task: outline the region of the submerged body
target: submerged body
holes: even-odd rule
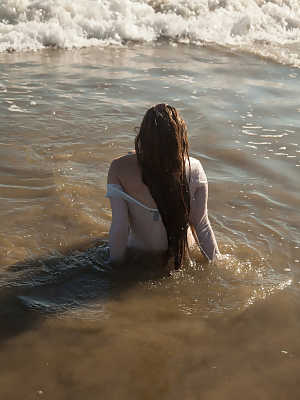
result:
[[[109,238],[110,253],[112,262],[119,262],[123,260],[127,249],[130,248],[155,253],[168,251],[168,241],[166,229],[158,210],[157,205],[148,188],[143,182],[139,164],[135,154],[130,154],[114,160],[109,170],[108,179],[107,196],[110,200],[112,211],[112,221]],[[214,260],[219,254],[218,246],[208,218],[207,209],[208,187],[207,179],[201,163],[197,159],[190,157],[186,162],[186,175],[189,183],[190,199],[189,227],[187,235],[189,248],[197,245],[209,261]]]

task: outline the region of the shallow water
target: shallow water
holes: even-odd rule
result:
[[[138,44],[125,47],[93,48],[69,51],[58,50],[0,55],[0,73],[1,157],[0,161],[1,319],[1,398],[10,399],[42,397],[52,399],[137,398],[234,399],[243,394],[244,398],[279,399],[300,394],[297,384],[300,350],[298,338],[300,265],[299,170],[300,166],[299,69],[214,47],[208,49],[190,45],[170,45],[162,43]],[[209,267],[200,257],[181,271],[168,276],[151,276],[120,282],[108,273],[95,271],[94,266],[100,265],[98,244],[105,244],[112,215],[105,194],[106,175],[111,159],[132,149],[135,132],[147,107],[162,101],[175,105],[188,123],[192,155],[201,159],[209,179],[209,215],[225,260]]]

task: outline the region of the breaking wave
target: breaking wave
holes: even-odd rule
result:
[[[230,49],[245,51],[275,60],[281,63],[300,66],[300,8],[298,0],[2,0],[0,7],[0,52],[38,50],[49,47],[67,49],[94,46],[125,45],[129,42],[155,42],[163,40],[175,43],[185,43],[203,46],[220,46]]]

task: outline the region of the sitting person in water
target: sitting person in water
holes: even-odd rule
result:
[[[198,160],[189,156],[189,150],[186,124],[174,107],[166,104],[159,104],[147,110],[135,140],[135,152],[113,160],[110,166],[108,174],[107,196],[110,200],[112,212],[112,221],[109,236],[110,262],[118,264],[123,262],[128,249],[132,249],[149,253],[166,255],[166,260],[171,261],[176,269],[180,268],[191,247],[197,245],[208,260],[212,261],[220,255],[218,247],[207,213],[208,184],[206,176],[201,164]]]

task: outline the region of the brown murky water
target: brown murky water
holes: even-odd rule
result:
[[[55,50],[36,53],[0,55],[0,152],[0,258],[0,346],[1,352],[0,399],[20,399],[181,399],[276,399],[297,398],[300,394],[298,382],[300,362],[299,328],[300,260],[299,172],[300,162],[299,70],[267,62],[253,57],[186,46],[168,46],[162,44],[122,48],[88,49],[67,52]],[[135,131],[147,107],[163,101],[176,105],[188,123],[192,154],[202,160],[210,182],[209,213],[221,250],[226,256],[220,264],[208,266],[200,259],[171,276],[119,280],[107,273],[94,271],[93,265],[99,265],[98,248],[107,238],[111,216],[105,193],[106,172],[112,158],[132,149]]]

